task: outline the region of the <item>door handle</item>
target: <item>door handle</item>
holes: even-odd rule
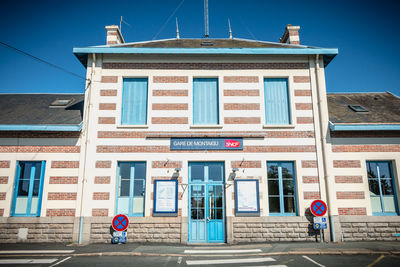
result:
[[[210,220],[210,218],[208,216],[206,219],[206,222],[209,222]]]

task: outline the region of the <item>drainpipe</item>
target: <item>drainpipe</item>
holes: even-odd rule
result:
[[[89,140],[88,133],[89,124],[90,120],[90,116],[89,116],[91,108],[91,89],[93,85],[93,77],[96,59],[96,57],[94,53],[92,55],[92,66],[91,70],[90,79],[87,86],[87,92],[85,92],[85,94],[87,93],[87,101],[86,109],[84,113],[84,116],[85,120],[83,126],[83,131],[82,131],[85,141],[84,140],[83,165],[83,171],[81,195],[80,212],[79,211],[80,216],[79,229],[78,244],[82,244],[83,223],[84,219],[83,215],[82,214],[83,210],[84,198],[84,192],[86,181],[86,176],[87,148]]]
[[[328,170],[328,159],[327,136],[329,134],[328,127],[327,129],[328,123],[327,114],[324,114],[323,107],[322,103],[326,103],[326,97],[324,100],[324,95],[321,93],[320,88],[323,87],[322,84],[321,78],[319,74],[320,68],[319,55],[317,54],[315,58],[315,69],[316,83],[318,99],[318,104],[320,131],[322,147],[322,156],[323,166],[325,185],[325,189],[327,197],[328,214],[329,220],[331,238],[333,242],[336,242],[335,232],[334,219],[331,213],[331,209],[333,201],[332,202],[329,184],[330,174]]]

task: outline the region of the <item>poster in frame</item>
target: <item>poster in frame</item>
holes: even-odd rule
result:
[[[171,217],[178,216],[178,180],[154,180],[154,191],[153,212],[153,216],[160,217]]]
[[[235,212],[236,216],[260,216],[259,190],[259,181],[256,179],[235,179]]]

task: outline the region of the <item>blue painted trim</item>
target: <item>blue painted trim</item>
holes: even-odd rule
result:
[[[256,179],[236,179],[234,180],[235,186],[235,213],[238,214],[256,214],[256,213],[260,214],[260,210],[259,191],[259,181]],[[256,183],[256,192],[257,206],[257,210],[255,211],[239,211],[238,208],[238,193],[237,195],[238,190],[237,185],[238,187],[238,182],[240,182],[241,181],[255,181]]]
[[[391,130],[395,131],[400,130],[400,124],[336,124],[329,122],[329,127],[331,131],[376,131],[387,130]]]
[[[338,48],[155,48],[133,47],[73,47],[73,53],[77,56],[80,54],[97,53],[120,54],[253,54],[260,55],[264,54],[267,55],[272,54],[295,55],[314,55],[318,54],[325,55],[338,55]]]
[[[372,215],[375,216],[398,216],[398,214],[396,213],[388,213],[384,212],[384,213],[373,212]]]
[[[65,131],[80,132],[82,128],[83,123],[81,122],[80,124],[76,125],[9,125],[3,124],[5,125],[0,125],[0,131]]]
[[[177,214],[178,212],[178,181],[176,180],[154,180],[154,189],[153,208],[153,214]],[[157,201],[157,184],[164,182],[174,182],[175,184],[175,204],[174,211],[157,211],[156,205]]]

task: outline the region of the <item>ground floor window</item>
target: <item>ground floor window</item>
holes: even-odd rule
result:
[[[15,182],[14,187],[13,202],[11,210],[11,216],[40,216],[41,206],[42,193],[43,181],[45,166],[45,161],[18,161],[17,166]]]
[[[391,161],[367,161],[367,165],[368,181],[370,194],[371,204],[373,215],[397,215],[396,197],[393,184],[394,183],[392,165]]]
[[[296,215],[295,183],[294,162],[277,162],[267,162],[268,190],[269,212],[270,215],[285,216],[292,216]]]
[[[144,216],[145,191],[146,175],[146,162],[119,162],[118,166],[117,199],[116,208],[117,214],[124,214],[130,216]]]

